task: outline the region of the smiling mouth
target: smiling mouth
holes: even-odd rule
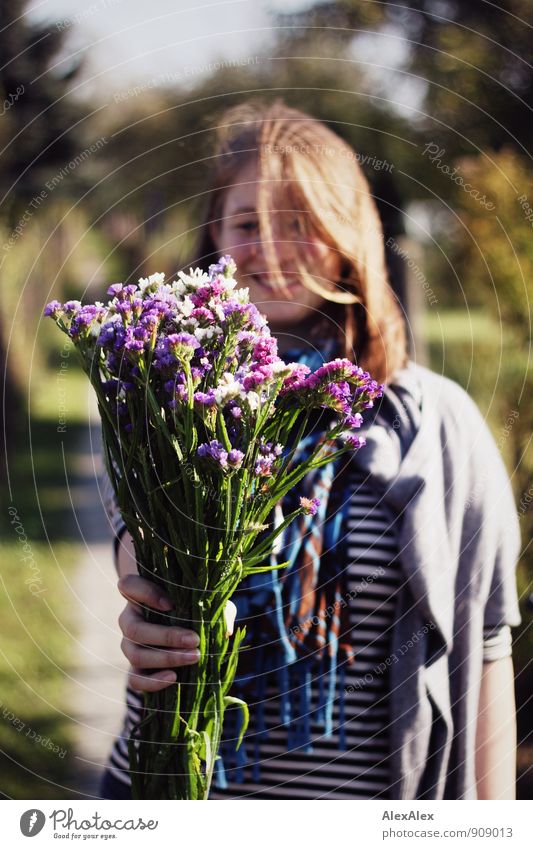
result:
[[[282,282],[272,281],[264,274],[252,274],[248,276],[263,288],[267,289],[271,292],[278,292],[284,289],[288,290],[289,292],[301,288],[301,284],[299,280],[289,281],[284,280],[282,286]]]

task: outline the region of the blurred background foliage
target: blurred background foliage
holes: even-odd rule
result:
[[[302,12],[272,14],[275,44],[245,64],[196,75],[175,84],[141,84],[83,98],[78,90],[83,64],[66,50],[63,31],[53,23],[34,25],[18,0],[4,0],[0,6],[0,100],[23,87],[23,92],[0,119],[0,361],[5,383],[3,418],[11,485],[20,492],[32,487],[24,455],[30,428],[50,451],[36,455],[49,486],[61,486],[48,460],[60,445],[49,424],[58,410],[54,384],[61,358],[54,325],[41,321],[43,307],[50,298],[101,297],[107,284],[157,270],[172,274],[191,259],[216,126],[223,109],[249,96],[277,97],[324,120],[368,160],[364,167],[379,206],[386,238],[403,251],[389,250],[390,278],[410,321],[414,356],[464,385],[486,416],[512,477],[525,550],[518,573],[524,624],[516,631],[516,659],[519,711],[521,795],[530,797],[531,740],[527,704],[532,682],[531,575],[532,498],[531,303],[533,292],[533,220],[528,220],[528,203],[533,207],[533,170],[530,151],[533,97],[533,41],[529,0],[508,0],[497,5],[479,0],[405,0],[400,4],[342,0],[311,4]],[[43,539],[40,501],[27,499],[26,516],[36,539]],[[82,384],[73,361],[69,363],[69,406],[78,410]],[[65,521],[53,522],[49,542],[68,543]],[[76,445],[76,428],[61,436],[68,450]],[[12,538],[3,513],[1,528],[8,549]],[[49,557],[50,576],[57,567]]]

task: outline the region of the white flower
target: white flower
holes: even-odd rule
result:
[[[293,372],[294,368],[297,364],[293,363],[287,364],[280,360],[281,361],[274,362],[271,366],[274,377],[288,377]]]
[[[181,281],[174,281],[172,284],[172,289],[174,293],[178,296],[180,296],[184,294],[186,290],[186,288],[185,284]]]
[[[215,314],[219,321],[224,321],[225,317],[223,308],[221,304],[217,303],[212,307],[211,308]]]
[[[179,306],[181,313],[185,316],[189,316],[194,309],[194,305],[192,301],[188,295],[181,302],[180,300]]]
[[[185,285],[186,289],[195,289],[205,284],[210,279],[209,274],[205,272],[200,268],[193,269],[190,267],[188,275],[181,271],[178,273],[178,277]]]
[[[214,334],[214,328],[202,328],[198,327],[194,332],[195,337],[200,343],[207,339],[208,340],[212,338]]]
[[[223,335],[223,331],[221,327],[216,325],[214,325],[208,328],[202,328],[198,327],[194,332],[195,338],[200,342],[206,339],[209,340],[213,338],[216,334],[218,336]]]
[[[183,320],[182,323],[183,327],[190,333],[194,333],[200,322],[195,318],[189,317]]]
[[[250,391],[244,395],[244,400],[247,402],[249,407],[252,412],[257,410],[260,405],[261,400],[258,392]]]
[[[215,399],[218,405],[222,405],[231,400],[240,396],[242,392],[242,386],[230,372],[224,373],[218,386],[214,390]]]
[[[160,286],[164,284],[165,274],[161,272],[158,272],[151,275],[147,278],[139,278],[138,283],[142,295],[149,287],[156,286]]]
[[[238,303],[245,304],[249,303],[249,288],[240,288],[235,291],[234,296]]]

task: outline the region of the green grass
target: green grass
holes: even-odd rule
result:
[[[425,313],[422,324],[423,333],[429,344],[437,344],[442,341],[447,344],[459,342],[463,343],[470,339],[478,341],[488,337],[493,340],[499,336],[499,326],[493,317],[481,310],[442,310],[438,312],[433,310]]]
[[[423,319],[423,331],[428,345],[431,367],[436,371],[441,372],[463,386],[476,401],[482,413],[495,431],[503,415],[501,387],[504,380],[511,348],[509,339],[501,331],[500,325],[489,315],[481,311],[441,311],[437,313],[428,313]]]
[[[21,427],[15,433],[10,447],[8,469],[9,490],[3,498],[0,520],[0,613],[3,637],[0,654],[0,793],[3,797],[21,799],[72,798],[73,750],[73,723],[68,710],[69,675],[75,658],[76,619],[68,583],[73,577],[81,548],[77,542],[65,472],[75,454],[84,426],[87,404],[86,378],[74,368],[69,375],[67,393],[70,409],[65,433],[58,432],[57,401],[53,391],[54,373],[40,382],[41,390],[32,396],[32,418],[21,415]]]
[[[62,405],[67,408],[66,416],[67,426],[86,423],[87,417],[88,381],[77,360],[75,352],[73,350],[67,359],[61,359],[60,352],[54,352],[52,367],[45,376],[37,375],[32,377],[30,389],[30,411],[33,419],[59,423],[60,407]]]
[[[424,321],[424,331],[428,344],[431,368],[453,379],[467,390],[486,419],[510,472],[514,471],[515,500],[518,505],[522,493],[527,490],[531,479],[531,454],[522,457],[522,452],[530,436],[530,415],[527,402],[532,390],[523,389],[523,379],[527,371],[527,352],[523,351],[507,328],[482,311],[464,312],[452,310],[426,314]],[[530,548],[518,564],[517,583],[521,606],[522,624],[513,631],[517,705],[518,711],[519,763],[518,798],[530,798],[533,791],[533,746],[531,742],[532,724],[529,698],[533,684],[533,668],[531,664],[533,649],[533,613],[526,600],[531,590],[533,563]],[[520,520],[523,546],[531,539],[532,519],[531,512]],[[505,421],[514,421],[509,436],[505,435]],[[517,418],[508,419],[513,409],[521,412]],[[522,391],[522,404],[517,403]]]
[[[23,547],[19,542],[5,542],[0,547],[2,566],[0,604],[3,637],[0,655],[0,733],[1,793],[10,798],[66,798],[72,794],[67,791],[72,752],[71,722],[66,711],[66,678],[73,653],[72,633],[76,631],[71,605],[67,604],[65,576],[71,575],[77,547],[67,543],[54,544],[53,553],[47,545],[31,541],[30,546],[32,560],[22,561]],[[36,578],[38,583],[27,584]]]

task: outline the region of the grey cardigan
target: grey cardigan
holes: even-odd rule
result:
[[[390,659],[390,730],[392,785],[390,791],[392,799],[476,799],[474,766],[477,710],[483,658],[483,630],[491,626],[520,624],[515,577],[515,570],[520,548],[519,524],[508,476],[493,438],[475,403],[458,384],[411,362],[395,376],[393,383],[401,388],[406,399],[416,399],[421,408],[420,424],[404,457],[400,450],[397,434],[375,421],[366,433],[367,445],[356,454],[358,464],[371,474],[392,514],[401,513],[399,536],[400,561],[405,579],[398,595]],[[408,403],[398,410],[398,422],[410,414]]]
[[[356,463],[370,474],[392,516],[400,513],[399,556],[404,578],[398,594],[390,657],[390,725],[392,799],[476,799],[474,755],[478,700],[482,668],[484,628],[520,624],[515,579],[515,571],[520,545],[518,521],[508,476],[493,438],[474,402],[458,384],[411,362],[392,381],[397,391],[386,393],[396,407],[396,422],[381,425],[379,417],[364,429],[368,445],[354,454]],[[109,482],[104,475],[104,500],[117,541],[125,528]],[[407,444],[402,437],[411,434]]]

